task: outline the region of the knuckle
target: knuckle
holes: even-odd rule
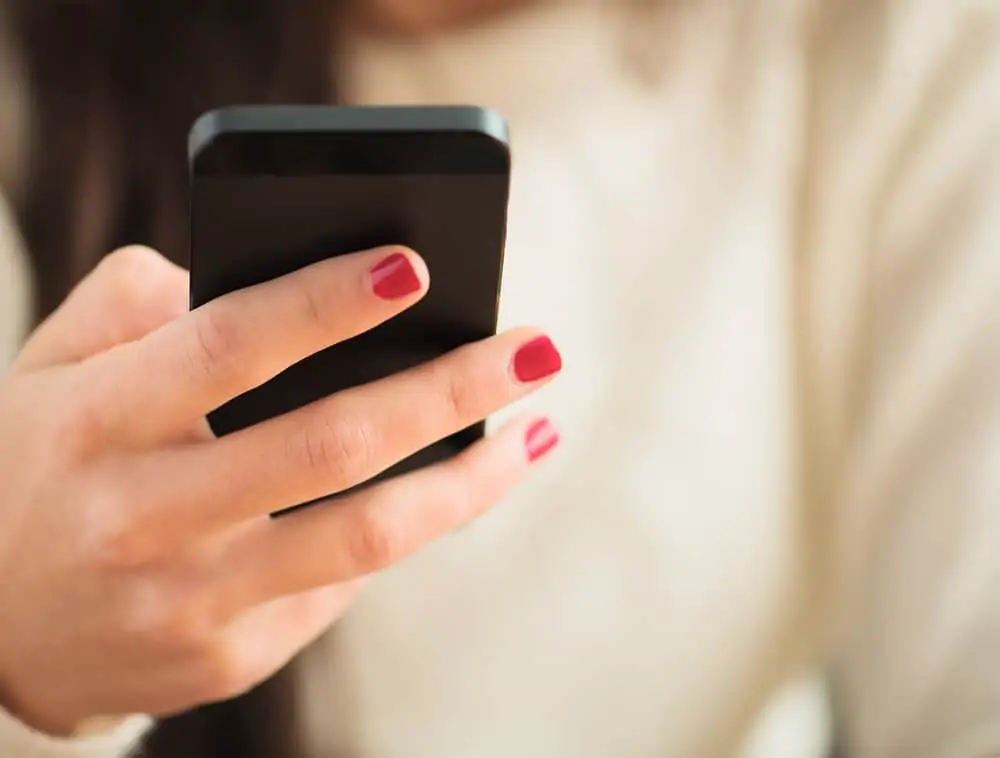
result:
[[[148,582],[141,582],[131,596],[126,615],[125,627],[159,651],[185,655],[197,655],[212,644],[215,628],[209,617],[191,598],[189,593],[176,593]]]
[[[139,529],[133,520],[126,516],[119,516],[106,520],[91,538],[89,552],[92,560],[100,568],[111,571],[129,573],[146,568],[153,564],[158,556],[152,544],[152,540]]]
[[[206,376],[213,379],[226,380],[234,376],[238,372],[242,362],[242,353],[243,331],[238,319],[234,318],[227,309],[215,304],[204,309],[200,317],[194,320],[194,339],[192,347],[192,368],[198,376]]]
[[[327,333],[335,327],[334,310],[328,306],[329,296],[328,291],[322,291],[315,281],[315,277],[305,276],[298,276],[294,278],[295,284],[295,297],[300,306],[303,318],[310,327],[321,333]]]
[[[87,536],[85,540],[86,552],[90,563],[100,569],[120,573],[132,573],[152,566],[160,560],[162,550],[159,546],[157,536],[146,529],[135,509],[127,507],[114,493],[103,490],[98,493],[90,495],[88,504],[84,507]]]
[[[210,646],[202,657],[200,683],[200,700],[209,702],[228,700],[244,694],[265,678],[267,669],[260,660],[249,652],[247,646],[224,640]]]
[[[359,510],[350,536],[349,553],[355,567],[362,573],[368,573],[382,569],[399,561],[407,554],[408,540],[402,523],[387,516],[387,509],[369,506]]]
[[[477,408],[481,405],[478,398],[475,383],[466,372],[452,370],[442,370],[436,379],[439,387],[438,396],[443,404],[443,410],[449,419],[463,423],[476,417]]]
[[[148,273],[159,260],[159,255],[149,248],[141,246],[128,246],[114,251],[106,256],[100,264],[100,273],[110,287],[113,296],[117,302],[127,305],[135,304],[140,297]]]
[[[185,605],[175,609],[162,617],[157,625],[152,628],[153,639],[167,648],[183,652],[200,649],[210,642],[212,635],[212,628],[201,614],[194,612],[190,606]]]
[[[60,403],[60,407],[54,411],[51,432],[53,442],[52,449],[62,459],[69,461],[81,461],[89,457],[91,453],[104,447],[107,430],[104,410],[101,404],[93,399],[92,394],[86,391],[86,386],[66,393],[65,403]]]
[[[366,478],[374,462],[377,445],[377,435],[371,424],[359,418],[342,416],[332,419],[328,416],[324,416],[305,432],[303,447],[308,468],[324,479],[330,478],[337,487],[346,487],[360,479]]]

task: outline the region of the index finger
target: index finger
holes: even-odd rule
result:
[[[110,424],[148,439],[202,417],[236,397],[263,384],[306,357],[373,328],[417,302],[427,290],[427,268],[415,252],[397,246],[332,258],[269,282],[223,296],[166,325],[141,340],[99,357],[103,362],[107,406],[111,411]]]

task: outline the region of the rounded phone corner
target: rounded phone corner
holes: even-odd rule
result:
[[[189,164],[193,169],[199,157],[205,153],[225,132],[226,115],[229,109],[221,108],[208,111],[200,115],[191,126],[188,137],[188,156]]]
[[[491,138],[509,152],[510,148],[510,130],[508,122],[498,110],[490,107],[477,107],[479,126],[478,130],[484,135]]]

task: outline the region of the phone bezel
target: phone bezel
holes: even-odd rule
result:
[[[189,134],[189,163],[192,176],[255,174],[286,176],[337,174],[510,174],[509,128],[503,118],[491,109],[469,106],[234,106],[207,112],[196,121]]]

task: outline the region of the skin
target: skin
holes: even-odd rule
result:
[[[518,347],[539,336],[535,329],[517,329],[463,349],[414,370],[348,391],[225,438],[214,439],[203,417],[209,410],[274,376],[309,354],[376,326],[419,301],[428,288],[428,271],[416,252],[382,249],[340,257],[187,312],[188,274],[146,248],[128,248],[111,254],[30,338],[10,375],[0,385],[0,656],[0,703],[31,725],[52,734],[72,734],[93,717],[144,713],[163,715],[240,694],[266,679],[346,612],[367,577],[484,513],[525,477],[531,465],[526,433],[538,418],[521,418],[451,461],[374,486],[340,501],[336,508],[318,506],[275,521],[267,514],[282,507],[350,488],[420,448],[481,419],[545,384],[518,382],[511,365]],[[407,255],[421,283],[420,291],[393,301],[376,296],[370,272],[376,264],[397,251]]]
[[[536,3],[540,0],[352,0],[351,10],[358,20],[368,25],[385,31],[399,33],[427,33],[452,27],[481,22],[494,16]]]

